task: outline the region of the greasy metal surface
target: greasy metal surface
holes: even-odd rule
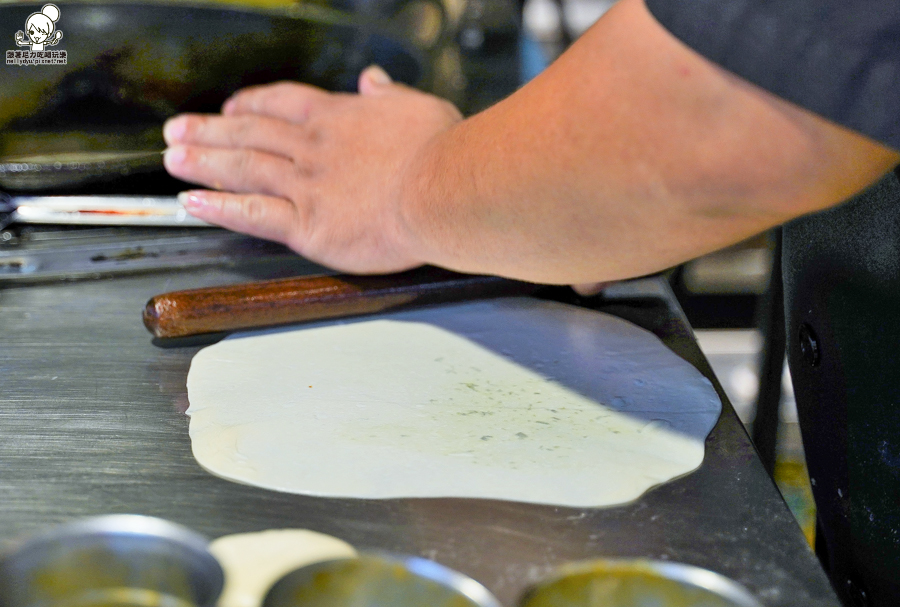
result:
[[[282,245],[219,229],[185,230],[111,228],[107,229],[59,230],[42,229],[23,233],[18,238],[10,232],[0,233],[0,237],[8,234],[15,244],[5,244],[0,239],[0,283],[42,282],[64,279],[68,280],[206,266],[221,266],[243,262],[270,262],[280,264],[289,275],[324,269],[298,257]]]
[[[719,572],[746,586],[768,607],[838,607],[838,603],[792,517],[760,463],[730,405],[709,437],[706,460],[699,471],[650,491],[634,503],[607,509],[571,509],[482,500],[422,499],[377,501],[315,498],[271,492],[218,479],[201,470],[191,455],[187,431],[185,377],[196,346],[165,349],[154,346],[139,317],[146,299],[159,292],[264,278],[265,272],[206,270],[70,283],[0,287],[0,521],[0,542],[45,529],[47,525],[83,516],[112,513],[137,513],[163,517],[211,536],[277,527],[301,527],[335,535],[358,546],[426,556],[478,579],[506,605],[513,605],[521,591],[562,563],[594,557],[644,557],[685,562]],[[640,324],[662,337],[676,352],[711,374],[665,284],[651,280],[616,287],[596,305]]]

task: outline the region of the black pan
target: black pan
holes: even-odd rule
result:
[[[354,91],[359,72],[370,63],[381,64],[395,80],[429,90],[432,76],[429,50],[421,41],[378,18],[307,3],[280,10],[236,8],[210,4],[102,2],[55,2],[61,14],[54,27],[64,35],[59,43],[44,50],[66,51],[67,65],[0,65],[0,188],[18,192],[72,187],[121,175],[160,169],[161,127],[166,118],[184,111],[217,112],[224,100],[241,87],[286,79],[302,81],[335,91]],[[32,13],[39,12],[45,3],[0,2],[0,40],[7,40],[4,51],[28,49],[16,46],[15,35]]]

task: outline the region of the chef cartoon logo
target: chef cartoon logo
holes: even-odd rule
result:
[[[23,51],[7,50],[6,55],[6,65],[26,65],[67,64],[66,51],[59,50],[51,51],[46,48],[59,44],[63,36],[63,31],[56,29],[56,23],[60,17],[60,10],[55,4],[47,4],[42,7],[41,11],[31,14],[25,22],[25,31],[20,30],[15,33],[15,41],[17,46],[29,47],[29,50]]]

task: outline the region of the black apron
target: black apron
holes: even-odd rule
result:
[[[817,552],[843,600],[849,605],[888,607],[900,606],[900,182],[896,173],[891,173],[867,191],[841,206],[799,219],[785,226],[783,262],[788,355],[811,480],[818,511]]]

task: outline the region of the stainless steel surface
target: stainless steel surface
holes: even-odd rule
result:
[[[742,426],[716,383],[726,409],[707,441],[706,458],[700,470],[652,490],[631,504],[607,509],[574,509],[485,500],[443,499],[356,500],[319,498],[277,493],[232,483],[209,475],[194,462],[187,433],[185,377],[196,346],[166,349],[155,347],[141,323],[140,312],[147,299],[158,292],[269,277],[278,270],[239,268],[198,270],[69,283],[0,285],[0,374],[0,541],[44,530],[47,525],[87,515],[127,512],[165,517],[212,537],[279,527],[307,528],[334,535],[359,547],[425,556],[479,580],[506,605],[513,605],[522,591],[564,563],[600,557],[657,559],[683,562],[716,571],[747,587],[767,607],[837,607],[839,603],[776,488],[762,468]],[[711,372],[665,282],[652,279],[618,285],[592,306],[641,325],[661,337],[668,346],[712,378]]]
[[[186,528],[158,518],[133,515],[108,515],[81,520],[51,528],[6,553],[0,561],[0,603],[6,607],[83,607],[111,605],[132,606],[213,607],[224,585],[224,571],[209,551],[207,539]]]
[[[519,603],[520,607],[683,607],[687,605],[699,607],[761,607],[760,603],[745,589],[724,576],[708,570],[679,563],[662,561],[601,559],[563,566],[551,577],[527,591]]]
[[[180,202],[173,196],[101,195],[71,196],[14,196],[9,201],[15,208],[10,218],[10,223],[86,225],[110,225],[196,227],[211,227],[211,225],[188,214]]]
[[[502,607],[484,586],[472,579],[432,561],[416,557],[363,553],[357,558],[340,559],[316,563],[302,567],[284,576],[271,587],[263,602],[263,607],[336,607],[381,607],[387,605],[394,607]]]
[[[298,257],[282,245],[222,230],[110,229],[95,228],[82,230],[36,229],[18,238],[8,232],[18,242],[4,246],[0,240],[0,283],[65,280],[196,267],[253,262],[273,262],[291,272],[316,272],[324,269]]]

